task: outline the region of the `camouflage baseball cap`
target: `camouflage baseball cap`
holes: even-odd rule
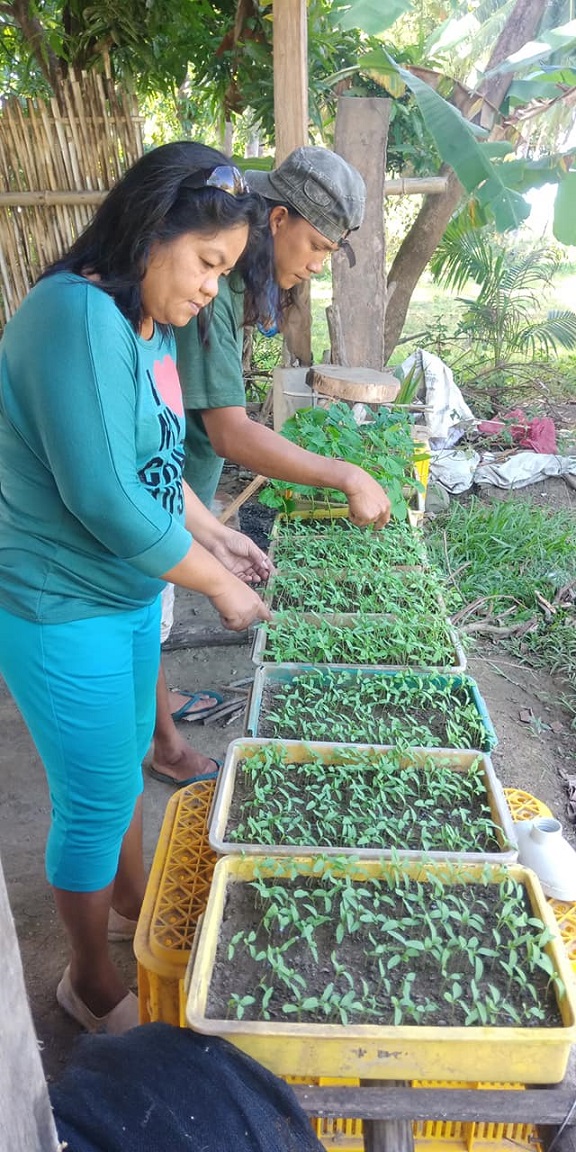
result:
[[[269,172],[249,170],[244,173],[251,189],[269,200],[289,205],[332,243],[342,243],[349,233],[361,225],[364,213],[366,190],[361,174],[336,153],[322,147],[300,147],[289,154],[279,167]]]

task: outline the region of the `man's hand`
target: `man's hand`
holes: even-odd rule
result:
[[[362,469],[356,466],[351,466],[353,473],[350,481],[343,490],[347,496],[349,508],[349,518],[355,525],[362,526],[371,524],[378,528],[382,528],[389,522],[391,509],[390,500],[378,482]]]
[[[240,579],[246,582],[265,582],[275,571],[274,567],[265,553],[247,536],[240,532],[226,528],[223,536],[219,536],[217,541],[210,549],[215,558],[225,567]]]

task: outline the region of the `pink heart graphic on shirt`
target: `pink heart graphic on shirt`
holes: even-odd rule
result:
[[[162,400],[169,408],[179,416],[184,414],[182,391],[175,363],[171,356],[166,354],[163,361],[154,361],[154,379]]]

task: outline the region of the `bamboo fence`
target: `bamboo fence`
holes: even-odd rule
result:
[[[108,77],[92,72],[76,80],[68,80],[56,98],[21,101],[15,98],[6,101],[0,108],[0,330],[14,312],[45,266],[59,257],[86,225],[106,193],[123,173],[142,153],[141,122],[134,99],[115,88]]]

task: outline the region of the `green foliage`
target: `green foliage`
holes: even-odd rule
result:
[[[273,556],[275,565],[282,571],[286,568],[344,570],[350,575],[364,571],[371,565],[373,571],[383,573],[396,566],[419,565],[427,562],[421,530],[413,530],[407,522],[393,521],[382,530],[358,527],[342,516],[331,520],[325,517],[320,520],[296,520],[274,527]]]
[[[302,762],[286,745],[269,743],[258,748],[238,764],[225,835],[232,843],[343,849],[365,847],[423,851],[502,852],[498,839],[498,827],[492,817],[482,761],[477,757],[464,768],[457,757],[447,755],[416,758],[396,750],[382,752],[375,749],[348,750],[336,747],[327,755],[311,748]]]
[[[412,478],[413,464],[417,454],[410,432],[410,420],[406,413],[384,408],[379,409],[372,420],[365,424],[358,425],[350,408],[342,401],[327,408],[302,408],[282,426],[282,435],[293,442],[321,456],[344,460],[363,468],[381,484],[390,498],[393,515],[401,519],[406,517],[407,505],[403,489],[408,482],[415,490],[420,483]],[[318,501],[318,490],[305,485],[292,484],[289,488],[284,481],[271,480],[261,497],[262,503],[285,512],[294,511],[298,498]],[[327,489],[324,495],[325,500],[337,504],[346,502],[345,494],[337,490]]]
[[[567,992],[549,953],[550,931],[531,910],[524,885],[500,869],[469,870],[459,864],[411,874],[400,861],[385,866],[377,879],[356,862],[353,872],[343,858],[319,858],[308,864],[269,859],[254,867],[254,880],[229,885],[226,917],[233,916],[234,897],[242,888],[243,927],[227,940],[226,924],[222,925],[217,957],[229,962],[217,964],[224,996],[231,1013],[251,1020],[293,1018],[297,1021],[351,1024],[528,1027],[559,1025],[559,1004]]]
[[[423,613],[435,613],[442,604],[442,591],[439,580],[430,571],[408,570],[389,570],[385,582],[376,575],[373,562],[369,562],[364,569],[356,565],[352,575],[335,570],[311,568],[305,583],[299,570],[282,570],[273,578],[265,595],[275,612],[297,608],[304,612],[349,612],[376,613],[387,612],[398,613],[417,604]]]
[[[468,506],[453,502],[446,516],[437,518],[428,528],[427,541],[430,552],[440,565],[445,564],[448,577],[455,573],[463,603],[471,606],[464,627],[472,633],[482,624],[503,622],[512,633],[511,644],[520,649],[524,658],[546,664],[573,681],[576,676],[576,646],[574,640],[574,607],[569,592],[576,579],[576,539],[573,517],[569,511],[550,512],[517,499],[486,504],[474,499]],[[541,597],[556,607],[553,613],[543,611]],[[568,596],[563,596],[562,589],[568,589]]]
[[[473,683],[465,676],[446,676],[410,673],[385,674],[358,670],[316,669],[308,672],[299,672],[278,684],[271,678],[261,702],[257,735],[269,735],[276,739],[314,740],[424,747],[475,748],[490,751],[494,744],[494,736],[486,727]]]
[[[400,615],[362,615],[312,614],[302,615],[298,612],[277,612],[272,622],[261,626],[266,634],[263,661],[276,663],[300,663],[396,667],[411,667],[437,669],[457,667],[458,662],[453,635],[446,619],[440,611],[434,616],[422,616],[416,604],[411,611],[405,608]]]
[[[488,363],[496,370],[504,368],[521,354],[545,359],[560,346],[571,349],[576,347],[576,313],[567,310],[550,312],[547,318],[533,320],[538,313],[543,295],[550,287],[559,266],[558,255],[550,249],[539,248],[522,251],[497,241],[485,230],[471,230],[462,215],[450,224],[431,262],[431,270],[437,282],[449,289],[460,290],[470,279],[480,287],[476,298],[460,298],[466,309],[456,331],[456,337],[464,336],[473,358],[478,362]]]

